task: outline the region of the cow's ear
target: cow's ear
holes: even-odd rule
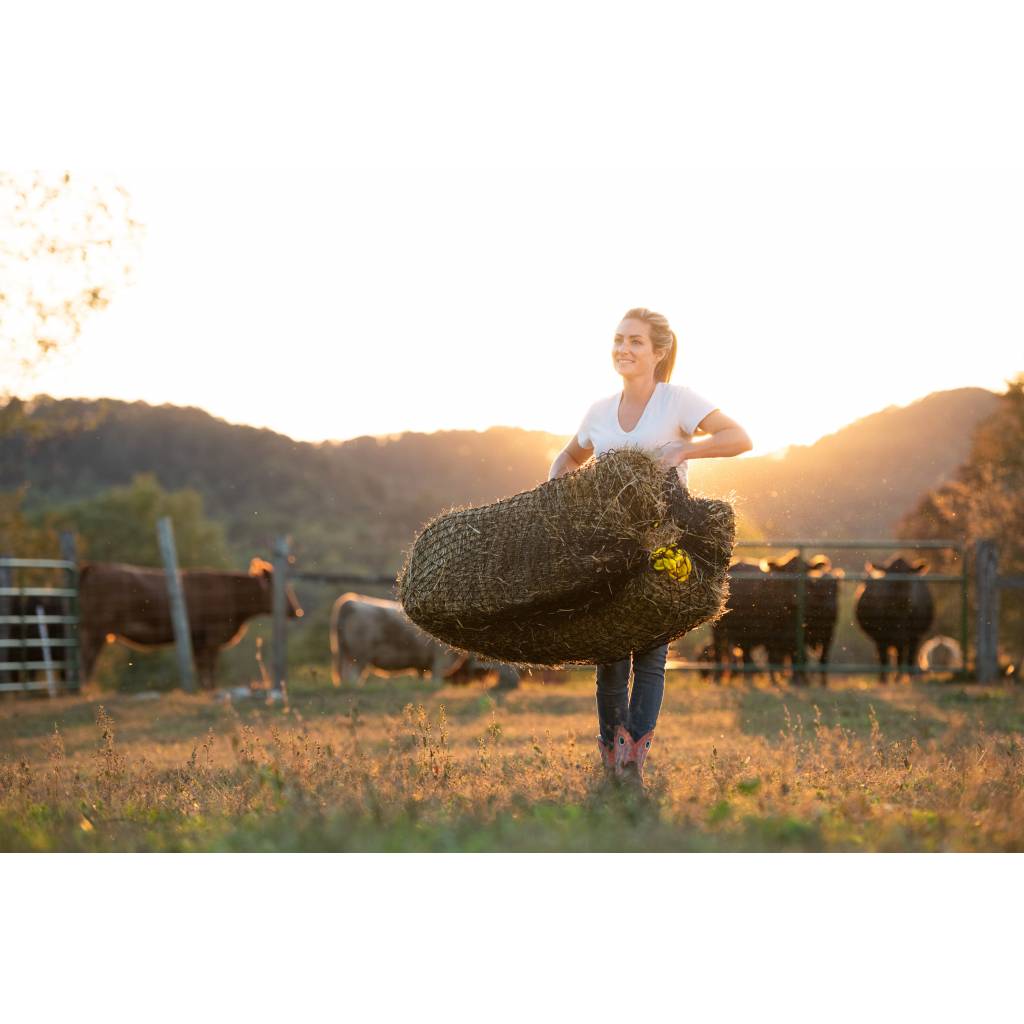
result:
[[[831,561],[825,554],[818,554],[811,559],[810,566],[811,569],[818,569],[827,570],[831,568]]]
[[[255,576],[270,576],[272,572],[272,564],[258,557],[254,557],[250,563],[249,570],[249,574]]]
[[[877,575],[880,571],[876,567],[870,559],[865,562],[865,571],[873,576]]]

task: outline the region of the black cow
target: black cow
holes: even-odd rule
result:
[[[744,666],[753,665],[752,651],[759,645],[764,645],[771,630],[772,607],[766,587],[768,575],[759,562],[741,559],[728,568],[729,592],[724,613],[712,626],[712,643],[713,661],[732,664],[734,648],[739,648]],[[721,679],[722,669],[715,669],[716,682]]]
[[[922,639],[931,627],[934,617],[934,602],[927,583],[921,579],[886,580],[887,574],[920,574],[926,571],[928,563],[921,561],[911,564],[901,557],[897,557],[881,568],[868,560],[864,568],[873,576],[861,585],[856,595],[855,614],[860,626],[876,645],[880,665],[879,682],[888,682],[889,648],[895,648],[897,672],[918,674],[917,658]]]
[[[838,582],[846,576],[842,568],[833,568],[826,556],[818,556],[819,567],[808,572],[807,604],[805,626],[805,641],[808,647],[818,655],[818,665],[822,668],[828,665],[838,617]],[[827,685],[827,674],[821,670],[819,679],[822,685]],[[822,558],[827,565],[819,565]]]
[[[801,559],[797,551],[791,551],[781,559],[766,561],[774,590],[772,597],[781,614],[772,619],[773,630],[767,641],[770,664],[784,664],[788,659],[794,669],[794,683],[806,683],[804,672],[798,668],[799,662],[796,633],[797,613],[799,605],[799,572],[805,576],[803,624],[805,653],[807,648],[814,649],[818,656],[819,667],[823,669],[828,662],[838,614],[838,581],[843,575],[842,570],[833,570],[829,559],[823,554],[814,555],[810,560]],[[828,676],[822,670],[819,675],[820,684],[826,685]]]
[[[808,560],[801,560],[795,550],[780,558],[758,562],[745,559],[729,567],[730,590],[725,613],[713,627],[713,647],[715,660],[722,662],[731,661],[733,648],[739,648],[745,667],[754,664],[753,651],[758,647],[765,647],[770,664],[785,664],[787,660],[794,666],[794,681],[801,684],[807,680],[799,666],[796,636],[798,601],[798,580],[795,574],[802,571],[806,575],[804,625],[805,645],[820,650],[819,665],[827,664],[837,617],[837,581],[842,571],[832,571],[828,558],[821,554]],[[776,680],[775,670],[770,670],[772,681]]]

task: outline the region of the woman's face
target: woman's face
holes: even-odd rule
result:
[[[653,380],[656,366],[660,360],[654,351],[650,336],[649,324],[643,320],[628,318],[620,323],[615,332],[612,352],[614,369],[625,379]]]

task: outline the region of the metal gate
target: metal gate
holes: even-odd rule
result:
[[[800,559],[804,561],[806,553],[822,553],[832,549],[891,550],[932,549],[947,549],[955,552],[960,561],[962,571],[958,574],[926,574],[890,573],[885,576],[886,581],[914,580],[940,584],[957,584],[960,589],[960,642],[966,669],[968,650],[968,575],[964,544],[956,540],[779,540],[737,541],[735,547],[797,549]],[[880,671],[879,663],[808,664],[804,642],[807,577],[803,572],[789,573],[772,573],[772,579],[796,578],[797,594],[797,608],[795,618],[797,660],[794,666],[773,663],[748,665],[717,662],[673,661],[670,667],[685,670],[752,672],[823,672],[829,674],[860,674]],[[844,572],[843,576],[837,578],[837,583],[858,583],[873,578],[866,572]]]
[[[78,623],[78,570],[71,538],[62,537],[62,559],[31,559],[0,557],[0,692],[45,690],[54,696],[61,692],[76,692],[80,689]],[[26,575],[57,577],[55,585],[25,584]]]

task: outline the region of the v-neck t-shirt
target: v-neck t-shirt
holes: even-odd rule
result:
[[[631,446],[641,448],[655,454],[660,447],[672,441],[690,440],[702,419],[719,406],[689,387],[659,381],[635,427],[630,431],[624,431],[619,424],[618,413],[622,392],[617,392],[592,404],[584,416],[575,438],[582,448],[593,448],[595,457],[607,451]],[[687,461],[682,461],[676,469],[683,487],[687,485]]]

